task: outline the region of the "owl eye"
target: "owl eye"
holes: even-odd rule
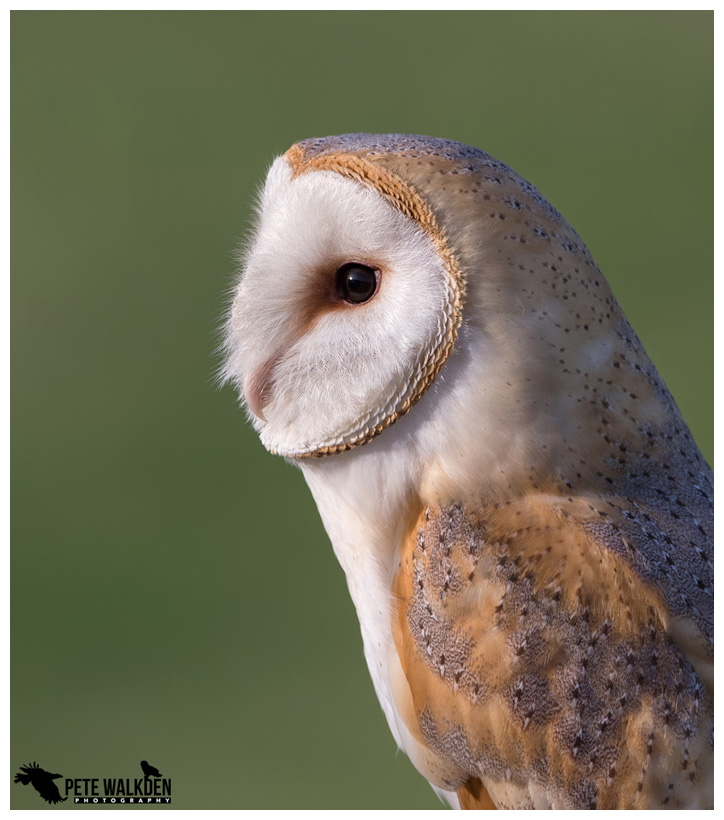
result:
[[[343,264],[336,272],[336,283],[337,291],[343,300],[353,304],[360,304],[366,302],[372,298],[376,292],[379,280],[379,271],[366,265],[352,262]]]

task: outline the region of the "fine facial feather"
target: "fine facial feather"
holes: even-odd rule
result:
[[[346,576],[358,612],[372,680],[396,740],[439,791],[457,790],[462,807],[483,806],[488,792],[499,805],[706,805],[711,799],[712,538],[710,473],[668,393],[580,238],[530,183],[482,151],[448,141],[396,135],[350,135],[302,142],[274,165],[262,200],[260,224],[228,329],[226,377],[244,385],[268,420],[252,419],[267,447],[289,455],[329,451],[325,444],[341,440],[352,450],[300,462]],[[316,287],[341,260],[378,259],[385,254],[386,279],[404,281],[394,299],[381,290],[365,308],[330,303]],[[421,578],[425,595],[438,590],[426,636],[454,634],[480,662],[464,668],[429,651],[417,619]],[[425,509],[433,521],[453,515],[455,561],[480,561],[467,575],[449,573],[440,532],[422,519]],[[572,726],[598,720],[604,695],[632,698],[612,712],[597,740],[568,738]],[[439,311],[451,302],[453,284],[462,299],[462,323],[449,350]],[[470,703],[462,679],[481,674],[487,668],[488,704]],[[570,712],[568,683],[580,676],[587,651],[592,659],[578,710]],[[523,716],[527,681],[551,709]],[[437,346],[439,359],[430,370],[435,379],[417,391],[415,377]],[[633,653],[630,670],[608,685],[618,652]],[[419,403],[389,414],[401,386]],[[357,439],[371,417],[391,423]],[[526,669],[523,693],[510,695],[519,668]],[[524,636],[526,617],[540,628],[528,643]],[[419,556],[419,537],[433,541],[425,558]],[[524,602],[526,585],[537,593]]]

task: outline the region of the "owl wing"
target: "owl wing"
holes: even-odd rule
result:
[[[683,572],[685,541],[675,518],[666,525],[654,506],[636,505],[617,498],[566,498],[538,495],[483,509],[425,509],[402,546],[394,590],[397,602],[393,620],[398,675],[391,674],[397,708],[417,750],[412,760],[437,787],[457,792],[462,807],[483,807],[490,799],[499,808],[640,808],[713,807],[712,775],[713,755],[713,644],[707,631],[708,599],[692,575],[711,585],[710,540],[703,559],[689,546],[690,571]],[[659,548],[659,563],[653,563],[652,535],[671,537],[672,549]],[[707,541],[689,534],[698,548]],[[677,565],[668,573],[666,556]]]

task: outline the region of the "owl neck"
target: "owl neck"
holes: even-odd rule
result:
[[[526,340],[524,323],[516,316],[517,335],[503,323],[497,328],[491,323],[484,331],[469,323],[460,330],[460,343],[429,390],[412,410],[370,443],[345,453],[301,463],[344,569],[364,561],[363,552],[391,573],[395,559],[393,546],[422,506],[443,506],[459,502],[483,505],[521,497],[531,492],[616,494],[643,462],[656,458],[671,459],[684,449],[702,469],[707,469],[675,404],[622,314],[613,333],[560,354],[560,347]],[[518,350],[509,343],[510,338],[523,340]]]
[[[354,450],[320,459],[303,460],[300,465],[314,498],[338,559],[346,574],[352,594],[365,592],[370,573],[390,581],[393,573],[394,545],[405,532],[420,506],[415,479],[415,452],[404,447],[405,442],[391,429],[377,440]]]

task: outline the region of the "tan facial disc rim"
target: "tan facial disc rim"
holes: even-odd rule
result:
[[[353,440],[294,455],[294,458],[321,457],[341,452],[367,443],[406,413],[423,395],[429,387],[453,348],[462,319],[462,306],[465,290],[464,279],[446,238],[429,206],[413,187],[396,175],[368,159],[345,153],[333,153],[305,160],[303,147],[295,144],[284,156],[293,168],[293,178],[310,171],[329,170],[374,188],[395,208],[421,226],[431,239],[442,260],[449,278],[448,283],[451,296],[446,307],[446,328],[441,342],[423,364],[418,362],[418,377],[412,393],[391,413],[373,428],[363,431]]]

